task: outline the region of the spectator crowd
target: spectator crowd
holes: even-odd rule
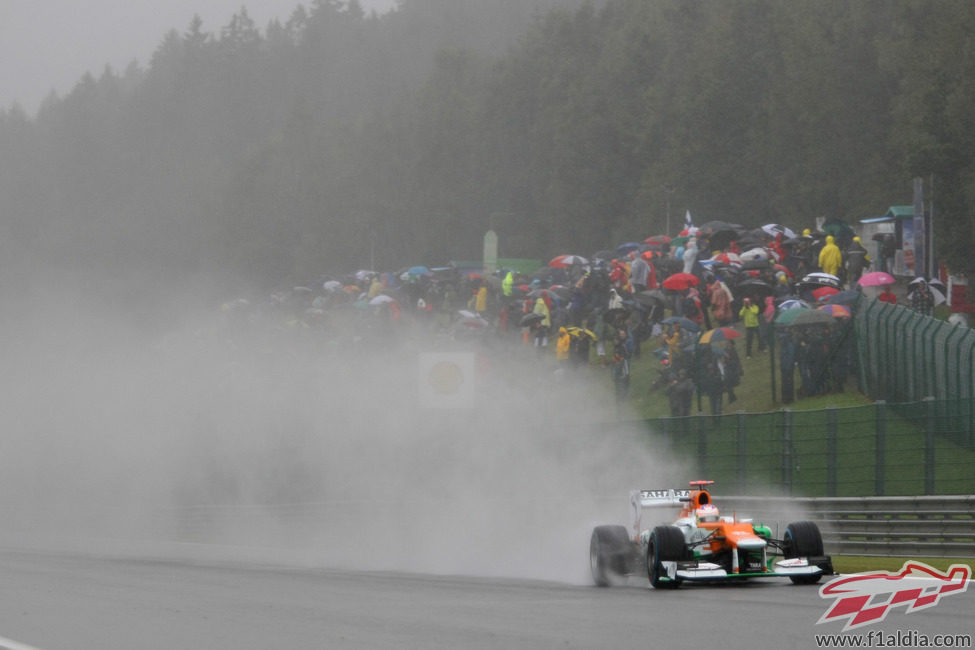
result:
[[[275,293],[260,304],[243,298],[224,303],[221,310],[228,336],[260,328],[301,332],[302,337],[343,346],[381,348],[420,339],[439,346],[473,346],[486,354],[533,354],[551,363],[559,377],[600,367],[608,370],[618,403],[626,400],[630,391],[631,360],[651,354],[660,372],[650,389],[666,395],[672,416],[691,415],[695,396],[716,415],[734,401],[744,373],[743,360],[776,349],[782,403],[790,403],[797,397],[840,391],[856,369],[856,348],[849,324],[867,286],[877,286],[877,299],[897,303],[893,278],[884,271],[870,272],[873,262],[862,242],[846,224],[836,220],[798,234],[778,223],[752,228],[713,220],[694,228],[689,222],[677,236],[659,235],[588,255],[564,254],[533,270],[502,268],[487,274],[480,268],[414,266],[393,271],[359,270],[340,276],[321,278],[314,287],[297,287]],[[909,286],[908,305],[928,315],[938,301],[939,288],[920,277]]]

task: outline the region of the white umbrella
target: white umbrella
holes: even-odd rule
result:
[[[369,305],[379,305],[381,304],[395,302],[394,298],[388,295],[384,294],[380,294],[369,300]]]
[[[749,261],[768,260],[771,254],[764,248],[756,247],[742,253],[739,256],[742,261]]]
[[[765,232],[774,237],[776,234],[782,234],[784,238],[795,238],[796,236],[795,232],[788,228],[779,224],[766,224],[760,227]]]

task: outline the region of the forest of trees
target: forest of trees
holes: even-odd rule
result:
[[[164,35],[150,62],[84,76],[65,97],[49,97],[34,116],[14,106],[0,112],[0,236],[5,286],[25,284],[51,270],[113,288],[152,294],[164,282],[181,286],[207,276],[222,290],[313,282],[327,273],[479,258],[483,231],[495,228],[505,257],[585,253],[673,228],[688,208],[698,220],[722,219],[752,225],[775,221],[801,229],[823,216],[853,221],[882,214],[891,204],[911,203],[911,178],[934,179],[937,253],[955,270],[971,271],[975,198],[975,6],[968,0],[872,0],[808,2],[785,0],[404,0],[388,15],[365,14],[357,1],[315,0],[261,29],[242,10],[214,33],[193,19],[184,31]]]

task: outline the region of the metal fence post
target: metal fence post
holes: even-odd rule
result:
[[[701,476],[707,475],[707,430],[708,428],[705,423],[710,419],[710,416],[699,415],[696,419],[698,424],[698,447],[697,451],[699,472]]]
[[[738,411],[736,420],[737,428],[737,480],[739,492],[745,494],[745,488],[747,468],[746,414],[742,411]]]
[[[934,336],[928,334],[928,331],[932,325],[936,326],[934,331],[935,335],[943,322],[933,318],[929,317],[929,321],[921,331],[921,341],[923,353],[921,356],[922,364],[920,375],[922,383],[921,392],[920,394],[925,397],[937,394],[935,379],[935,373],[937,364],[936,353],[936,348]]]
[[[837,411],[836,406],[827,406],[827,496],[837,496]]]
[[[880,400],[875,403],[876,424],[875,447],[875,496],[885,496],[886,452],[886,401]]]
[[[971,401],[975,398],[975,370],[973,370],[973,364],[975,364],[975,336],[969,335],[970,342],[967,355],[963,358],[967,361],[968,367],[968,385],[964,398],[960,393],[958,397],[965,400],[968,415],[966,428],[968,447],[971,448],[975,445],[975,422],[973,422],[973,416],[975,416],[975,409],[973,409]]]
[[[793,461],[792,438],[792,427],[793,413],[791,409],[783,409],[782,454],[782,478],[784,490],[790,495],[792,494],[792,467]]]
[[[927,397],[923,400],[925,412],[925,440],[924,459],[925,495],[931,495],[935,494],[935,425],[934,410],[935,402],[933,397]]]

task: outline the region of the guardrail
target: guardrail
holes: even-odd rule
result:
[[[723,506],[723,515],[732,507],[738,515],[778,526],[781,533],[790,521],[814,520],[821,529],[827,553],[835,555],[863,555],[917,557],[975,557],[975,495],[963,496],[867,497],[804,498],[728,497],[719,499],[718,503]]]

